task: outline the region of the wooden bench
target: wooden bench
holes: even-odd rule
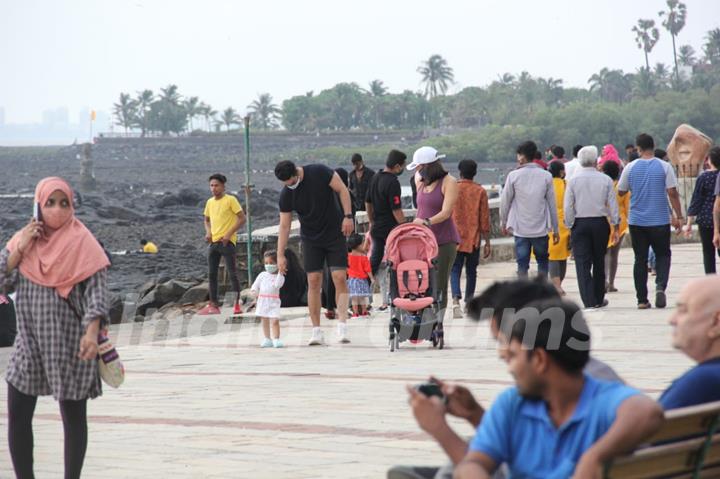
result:
[[[605,464],[604,477],[608,479],[639,479],[662,478],[684,479],[697,478],[720,478],[720,401],[696,406],[673,410],[666,412],[664,426],[648,441],[652,446],[638,449],[634,453],[617,458]]]

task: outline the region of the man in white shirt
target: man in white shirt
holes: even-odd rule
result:
[[[570,180],[574,175],[576,173],[579,166],[578,153],[583,147],[582,145],[575,145],[572,152],[573,156],[572,160],[565,163],[565,178],[566,182]]]

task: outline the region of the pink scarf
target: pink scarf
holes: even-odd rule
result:
[[[58,229],[51,231],[46,227],[46,234],[31,243],[24,252],[19,268],[21,274],[34,283],[50,288],[55,288],[60,296],[67,299],[74,286],[89,278],[97,272],[107,268],[110,264],[104,251],[90,231],[75,217],[72,203],[73,191],[66,181],[57,177],[49,177],[40,181],[36,188],[34,201],[40,204],[41,210],[55,190],[63,192],[70,202],[71,216]],[[11,253],[18,246],[21,232],[17,232],[7,244],[7,248]]]

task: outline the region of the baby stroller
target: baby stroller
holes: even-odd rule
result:
[[[432,342],[433,347],[443,348],[444,344],[442,318],[438,319],[439,303],[436,282],[436,259],[438,252],[438,246],[433,233],[429,228],[411,223],[407,223],[394,227],[387,239],[384,261],[387,263],[390,280],[389,292],[391,317],[389,327],[389,343],[391,352],[396,350],[401,342],[409,340],[413,342],[427,340]]]

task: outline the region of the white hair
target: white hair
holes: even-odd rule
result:
[[[588,167],[595,166],[597,162],[598,155],[598,151],[597,147],[590,145],[592,146],[586,146],[579,150],[577,157],[579,161],[581,167]]]

